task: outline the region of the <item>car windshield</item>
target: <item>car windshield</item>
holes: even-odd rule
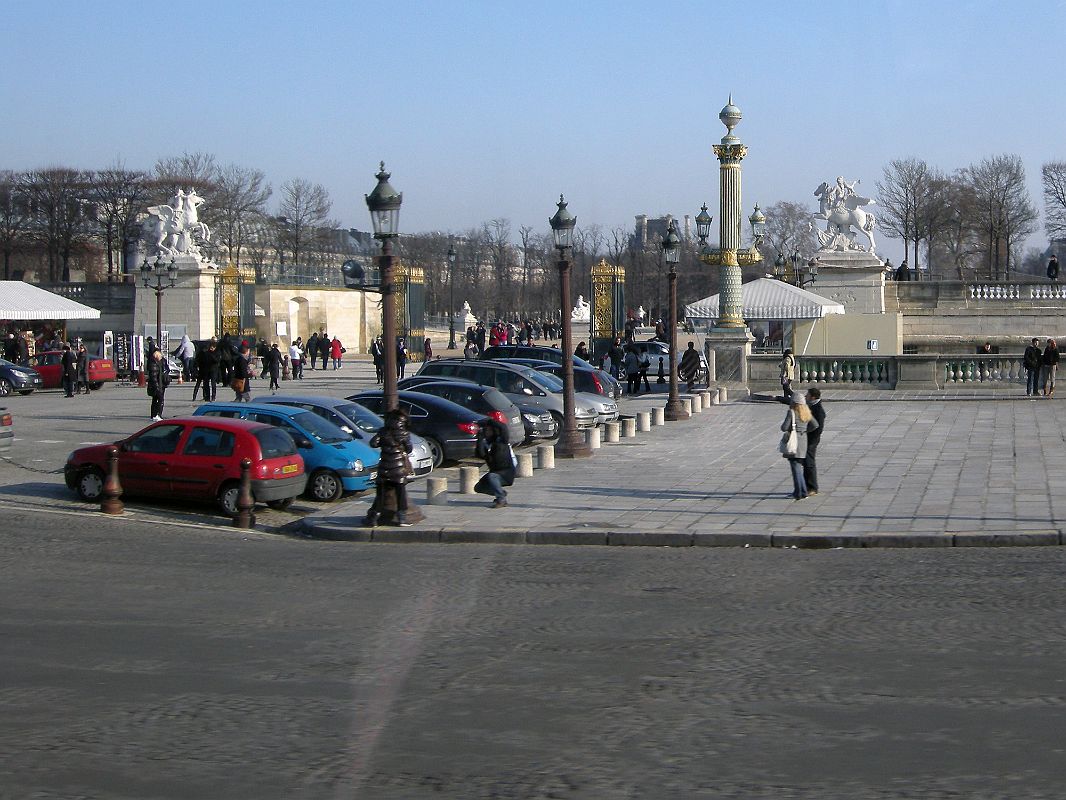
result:
[[[325,444],[333,444],[351,441],[352,437],[332,423],[310,412],[303,412],[291,415],[291,419],[305,429],[316,439]]]
[[[562,391],[563,385],[561,381],[553,375],[530,369],[523,372],[523,376],[542,389],[553,393]]]
[[[379,416],[363,406],[353,403],[349,404],[335,406],[335,411],[348,419],[361,430],[370,433],[374,433],[381,429],[384,425],[383,420]]]

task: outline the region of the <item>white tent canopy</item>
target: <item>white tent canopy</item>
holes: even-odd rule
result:
[[[742,285],[743,318],[749,320],[786,320],[819,319],[830,314],[845,314],[844,306],[811,292],[776,279],[760,278]],[[717,294],[685,306],[685,318],[697,321],[717,320],[719,315],[719,295]]]
[[[99,319],[101,311],[21,281],[0,281],[0,320],[54,320]]]

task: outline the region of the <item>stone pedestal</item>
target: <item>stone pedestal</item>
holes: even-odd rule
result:
[[[180,256],[174,260],[177,271],[175,286],[166,289],[163,295],[161,320],[164,330],[169,326],[184,326],[185,332],[193,340],[210,338],[216,334],[218,326],[218,310],[216,304],[216,291],[219,272],[215,265],[202,262],[194,256]],[[145,288],[139,281],[135,300],[134,323],[134,332],[140,334],[147,332],[154,337],[156,322],[156,296],[154,290]],[[171,349],[177,346],[180,336],[171,337]]]
[[[881,259],[867,252],[855,251],[840,252],[830,251],[819,251],[816,255],[819,260],[818,276],[814,284],[804,287],[809,291],[843,305],[847,314],[885,314],[885,287],[884,266]]]
[[[754,338],[750,331],[745,328],[712,328],[706,336],[704,345],[710,373],[710,382],[719,385],[746,385],[748,381],[747,359],[750,354]]]

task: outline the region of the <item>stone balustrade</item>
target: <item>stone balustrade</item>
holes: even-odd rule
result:
[[[942,389],[975,384],[1006,388],[1026,382],[1021,354],[973,355],[943,354],[918,354],[878,357],[856,356],[797,356],[797,385],[829,385],[842,388],[891,390],[898,389]],[[750,384],[753,391],[779,389],[779,355],[752,355],[748,362]]]
[[[969,296],[971,300],[1000,300],[1004,301],[1047,300],[1053,300],[1066,301],[1066,286],[1055,284],[979,283],[981,284],[968,284]]]

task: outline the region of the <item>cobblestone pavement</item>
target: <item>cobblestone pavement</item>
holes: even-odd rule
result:
[[[536,471],[532,479],[520,479],[510,492],[508,509],[488,509],[485,496],[450,494],[450,505],[428,507],[426,521],[403,535],[417,538],[419,531],[448,538],[479,531],[531,542],[530,532],[587,532],[587,538],[571,537],[567,540],[603,543],[630,533],[678,536],[684,545],[700,534],[894,535],[1045,532],[1049,542],[1059,543],[1066,514],[1066,405],[1048,400],[990,400],[970,402],[928,402],[924,400],[838,401],[828,389],[823,395],[829,417],[818,454],[820,495],[794,502],[787,465],[776,451],[784,408],[777,403],[732,402],[609,446],[589,460],[557,463],[557,469]],[[308,518],[310,529],[323,533],[353,528],[366,509],[366,502],[351,502]],[[662,400],[638,398],[624,406],[629,412]]]
[[[1062,549],[846,550],[591,548],[480,546],[363,546],[236,532],[44,511],[6,515],[0,550],[0,799],[58,799],[279,798],[472,799],[801,798],[805,800],[1064,798],[1066,718],[1064,595],[1066,554]]]

